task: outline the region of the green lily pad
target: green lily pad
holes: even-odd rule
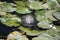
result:
[[[56,11],[54,10],[50,10],[45,13],[45,18],[46,18],[52,21],[56,21],[57,20],[53,17],[53,13]]]
[[[57,3],[55,1],[51,1],[47,4],[49,5],[51,9],[53,9],[57,7]]]
[[[10,18],[15,17],[17,17],[17,15],[11,15],[14,13],[10,14],[12,13],[8,13],[7,12],[6,17]]]
[[[17,23],[21,21],[21,20],[17,18],[13,17],[14,18],[0,18],[1,22],[6,25],[10,27],[15,26],[15,27],[21,25]]]
[[[15,20],[10,20],[5,23],[2,23],[8,26],[18,26],[20,24],[17,24]]]
[[[16,13],[17,12],[20,14],[24,14],[32,12],[28,9],[29,8],[24,7],[17,7]]]
[[[58,12],[60,12],[60,7],[59,7],[55,10]]]
[[[20,14],[24,14],[32,12],[26,7],[26,6],[25,2],[21,1],[15,1],[17,5],[17,10],[15,11],[19,13]]]
[[[42,5],[44,9],[51,9],[47,2]]]
[[[60,32],[60,26],[56,26],[57,31]]]
[[[60,12],[54,12],[53,15],[56,19],[60,20]]]
[[[23,7],[24,6],[25,8],[25,3],[22,1],[16,1],[14,2],[18,5],[17,6]]]
[[[52,28],[53,26],[47,22],[46,21],[42,21],[37,24],[38,26],[39,27],[45,29]]]
[[[44,34],[41,34],[37,37],[36,37],[31,40],[55,40],[57,39],[53,37],[48,34],[42,33]]]
[[[27,6],[31,8],[29,9],[40,10],[38,9],[43,9],[42,4],[38,1],[32,1],[34,2],[29,2],[31,3]]]
[[[36,11],[35,14],[36,16],[41,15],[39,16],[44,16],[46,11],[47,10],[42,10],[40,11]]]
[[[4,24],[8,26],[19,26],[18,22],[17,24],[15,20],[10,20],[5,23]]]
[[[0,10],[0,11],[7,12],[11,12],[16,11],[15,5],[16,7],[16,5],[12,3],[3,3],[5,4],[1,4],[0,7],[2,7]]]
[[[57,0],[59,4],[60,4],[60,0]]]
[[[4,3],[5,2],[1,2],[0,0],[0,5]]]
[[[36,11],[35,13],[37,21],[41,21],[45,19],[45,14],[46,10],[41,10],[43,11]]]
[[[48,35],[55,36],[57,33],[57,29],[50,29],[45,32],[45,33],[50,34]]]
[[[7,38],[7,40],[28,40],[28,38],[24,35],[23,35],[19,32],[17,31],[13,31],[15,32],[10,33]]]
[[[32,36],[36,36],[41,33],[40,31],[36,30],[32,30],[28,28],[26,28],[22,26],[20,26],[19,29],[25,32],[27,33],[25,34]]]

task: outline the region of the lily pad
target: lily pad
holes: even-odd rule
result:
[[[60,0],[57,0],[59,4],[60,4]]]
[[[50,2],[52,3],[48,3],[51,9],[57,8],[56,7],[56,3],[54,2]]]
[[[60,12],[60,7],[59,7],[55,10],[58,12]]]
[[[6,25],[10,27],[15,26],[15,27],[21,25],[17,23],[17,19],[18,20],[19,20],[18,23],[20,20],[18,18],[0,18],[1,22]]]
[[[35,13],[37,21],[41,21],[45,19],[45,14],[46,10],[41,10],[43,11],[36,11]]]
[[[32,36],[36,36],[41,33],[40,31],[36,30],[32,30],[28,28],[26,28],[22,26],[20,26],[19,29],[25,32],[27,33],[25,34]]]
[[[40,9],[43,9],[42,5],[43,4],[38,1],[32,1],[34,2],[29,2],[31,3],[27,6],[31,9],[38,10]]]
[[[0,21],[5,25],[9,27],[15,26],[15,27],[20,25],[21,19],[16,16],[18,15],[13,15],[9,13],[8,12],[5,16],[1,17],[0,16]]]
[[[42,5],[44,9],[51,9],[47,2]]]
[[[60,33],[60,26],[55,26],[58,32]]]
[[[45,13],[45,18],[46,18],[52,21],[56,21],[57,20],[53,17],[53,13],[57,10],[50,10]]]
[[[58,0],[48,0],[48,5],[49,5],[51,9],[55,9],[55,8],[59,7],[59,5],[57,1]]]
[[[60,40],[60,26],[56,26],[57,34],[57,38]]]
[[[23,35],[19,32],[17,31],[13,31],[15,32],[10,33],[7,38],[7,40],[28,40],[28,38],[24,35]]]
[[[52,28],[53,27],[51,23],[50,25],[49,23],[45,21],[42,21],[37,24],[38,26],[39,27],[45,29]]]
[[[21,7],[25,7],[25,3],[22,1],[15,1],[16,4]]]
[[[56,19],[60,20],[60,12],[54,12],[53,15]]]
[[[17,6],[17,8],[16,12],[20,13],[18,14],[24,14],[32,12],[26,7],[26,6],[25,2],[21,1],[15,1]]]
[[[32,39],[33,40],[56,40],[56,39],[48,34],[44,34],[44,33],[40,35],[39,36]]]
[[[29,8],[24,7],[17,7],[16,13],[17,12],[20,14],[24,14],[32,12],[28,9]]]
[[[1,4],[0,7],[2,7],[0,10],[0,11],[7,12],[11,12],[16,11],[15,5],[16,7],[16,5],[12,3],[3,3],[5,4]]]
[[[57,29],[50,29],[45,32],[45,33],[50,34],[48,35],[55,36],[57,33]]]
[[[4,16],[8,13],[5,12],[0,11],[0,16]]]

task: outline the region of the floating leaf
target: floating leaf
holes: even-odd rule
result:
[[[29,9],[33,9],[36,10],[43,9],[42,4],[41,3],[37,1],[33,1],[32,3],[31,1],[29,5],[27,5],[31,8]]]
[[[4,16],[8,13],[5,12],[0,11],[0,16]]]
[[[58,12],[60,12],[60,7],[59,7],[55,10]]]
[[[56,20],[52,15],[53,12],[54,12],[56,11],[52,11],[43,10],[41,11],[37,11],[35,12],[36,18],[39,22],[37,25],[39,26],[37,27],[46,28],[50,28],[54,26],[50,25],[51,22],[55,20]]]
[[[50,9],[50,5],[49,7],[48,3],[46,3],[42,5],[44,9]]]
[[[60,26],[56,26],[57,34],[57,38],[60,40]]]
[[[10,26],[19,26],[19,24],[17,24],[15,20],[10,20],[6,22],[5,25]]]
[[[45,15],[44,17],[46,10],[41,10],[43,11],[36,11],[35,13],[37,21],[41,21],[44,20]]]
[[[17,5],[17,10],[15,11],[19,13],[20,14],[24,14],[32,12],[26,7],[26,6],[25,2],[21,1],[15,1]]]
[[[59,4],[60,4],[60,0],[57,0]]]
[[[57,34],[57,30],[55,29],[50,29],[45,32],[45,33],[50,34],[48,35],[55,36]]]
[[[22,1],[15,1],[16,4],[21,7],[25,7],[25,3]]]
[[[41,34],[37,37],[36,37],[31,40],[55,40],[57,39],[53,37],[48,34],[42,33],[44,34]]]
[[[42,21],[37,24],[38,26],[39,27],[45,29],[54,27],[52,25],[45,21]]]
[[[17,23],[21,21],[17,18],[0,18],[1,22],[6,25],[10,27],[15,26],[15,27],[21,25]],[[18,21],[17,22],[17,20],[18,20]]]
[[[10,33],[7,38],[7,40],[28,40],[28,38],[24,35],[23,35],[19,32],[17,31],[13,31],[15,32]]]
[[[15,26],[15,27],[20,25],[21,19],[19,18],[15,15],[13,15],[9,13],[7,13],[6,16],[0,18],[0,20],[3,24],[8,26],[9,27]]]
[[[18,26],[20,24],[15,23],[15,20],[10,20],[6,22],[5,25],[12,26]]]
[[[11,12],[16,11],[15,5],[16,7],[16,5],[12,3],[3,3],[5,4],[1,4],[0,7],[1,7],[0,11],[7,12]]]
[[[48,3],[49,7],[52,9],[56,8],[58,5],[56,1],[52,0],[50,0]]]
[[[7,12],[6,17],[10,18],[15,17],[17,17],[17,15],[11,15],[14,13],[10,14],[12,13],[8,13]]]
[[[46,18],[52,21],[56,21],[56,20],[53,16],[52,14],[56,11],[54,10],[50,10],[45,13],[45,18]]]
[[[60,26],[55,26],[58,32],[60,32]]]
[[[54,12],[53,15],[56,19],[60,20],[60,12]]]
[[[41,33],[40,31],[36,30],[32,30],[28,28],[26,28],[22,26],[20,26],[19,29],[27,33],[27,35],[34,36],[35,36]]]
[[[0,5],[4,3],[5,2],[1,2],[0,0]]]
[[[20,14],[24,14],[32,12],[28,9],[29,8],[24,7],[17,7],[16,13],[17,12]]]

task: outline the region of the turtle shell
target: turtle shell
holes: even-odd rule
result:
[[[26,15],[22,16],[22,17],[21,21],[22,19],[21,23],[23,26],[28,27],[29,27],[29,28],[37,25],[37,22],[34,15]]]

